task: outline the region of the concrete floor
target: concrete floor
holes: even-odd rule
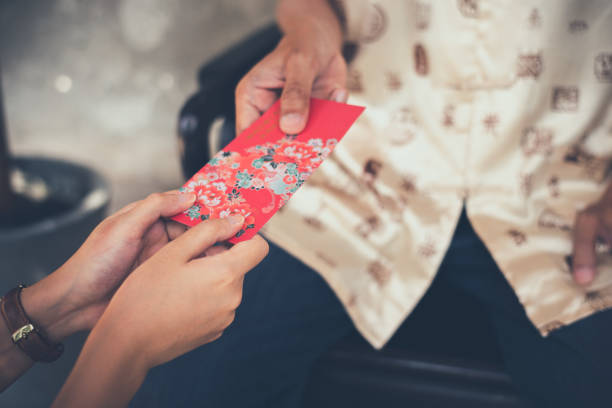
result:
[[[107,177],[113,188],[112,208],[116,209],[153,192],[177,188],[181,182],[175,135],[176,115],[183,102],[196,89],[195,74],[200,64],[258,27],[273,20],[274,0],[26,0],[16,1],[0,0],[0,55],[11,146],[15,154],[33,154],[64,158],[91,166]],[[46,407],[61,384],[75,356],[82,338],[70,339],[69,351],[59,364],[38,367],[0,396],[0,407]]]

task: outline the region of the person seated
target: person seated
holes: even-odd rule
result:
[[[493,325],[506,368],[521,394],[540,407],[609,406],[608,370],[612,363],[612,269],[608,246],[612,241],[612,191],[608,174],[612,156],[612,69],[612,3],[600,1],[516,2],[497,3],[482,0],[436,1],[368,1],[285,0],[278,3],[278,23],[284,34],[278,46],[245,76],[236,89],[236,132],[244,130],[281,96],[280,128],[287,134],[298,134],[307,123],[310,96],[345,101],[367,107],[364,113],[327,160],[267,226],[263,234],[273,242],[269,256],[245,279],[244,300],[234,323],[220,340],[152,370],[132,403],[136,407],[207,405],[217,407],[297,407],[313,361],[356,327],[375,349],[383,347],[431,287],[434,278],[479,303]],[[349,71],[340,50],[346,41],[358,46]]]

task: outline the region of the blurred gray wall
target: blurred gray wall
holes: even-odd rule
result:
[[[274,19],[274,0],[0,0],[0,60],[2,64],[6,107],[10,129],[10,142],[14,151],[21,154],[33,153],[66,158],[91,165],[110,178],[114,192],[113,209],[154,192],[178,187],[181,182],[175,137],[176,114],[188,95],[196,89],[195,74],[201,63],[258,27]]]

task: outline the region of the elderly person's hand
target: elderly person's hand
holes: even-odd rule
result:
[[[334,100],[340,102],[345,102],[348,96],[345,86],[346,78],[346,64],[341,54],[342,30],[338,19],[326,0],[295,1],[287,0],[280,2],[278,9],[278,21],[284,34],[276,49],[256,65],[240,82],[236,90],[236,129],[238,135],[264,113],[278,98],[280,92],[281,104],[280,128],[287,134],[295,134],[302,131],[307,122],[310,97]]]
[[[595,277],[597,272],[596,257],[596,244],[600,240],[607,244],[608,246],[612,246],[612,185],[610,185],[599,201],[591,205],[577,214],[574,227],[572,267],[575,281],[580,284],[585,285],[590,284]]]

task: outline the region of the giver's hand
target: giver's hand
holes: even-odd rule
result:
[[[129,273],[158,250],[185,231],[186,227],[163,218],[174,215],[190,207],[195,199],[193,195],[169,192],[161,194],[153,194],[146,199],[129,205],[108,218],[98,225],[78,251],[58,270],[33,286],[25,289],[22,294],[24,307],[36,322],[40,324],[54,341],[58,341],[76,331],[92,328],[104,310],[113,293]]]
[[[230,238],[241,228],[244,219],[238,218],[206,221],[193,228],[162,248],[130,274],[117,291],[96,326],[92,331],[72,372],[55,402],[56,407],[105,406],[123,406],[130,400],[150,368],[173,359],[195,348],[218,338],[233,320],[235,311],[241,301],[243,278],[246,273],[264,258],[268,250],[267,244],[259,235],[225,250],[212,251],[214,244]]]
[[[607,244],[608,246],[612,246],[612,185],[610,185],[600,200],[577,214],[574,227],[572,268],[575,281],[580,284],[586,285],[592,282],[596,275],[596,244],[600,240]]]
[[[278,13],[279,21],[285,35],[276,48],[253,68],[239,83],[236,90],[236,129],[238,135],[258,118],[277,100],[280,93],[281,103],[281,112],[280,127],[284,133],[293,134],[301,132],[306,124],[308,116],[310,97],[314,97],[345,102],[348,96],[345,86],[346,78],[346,63],[341,54],[342,34],[339,22],[325,0],[313,0],[308,2],[290,1],[280,2]]]

